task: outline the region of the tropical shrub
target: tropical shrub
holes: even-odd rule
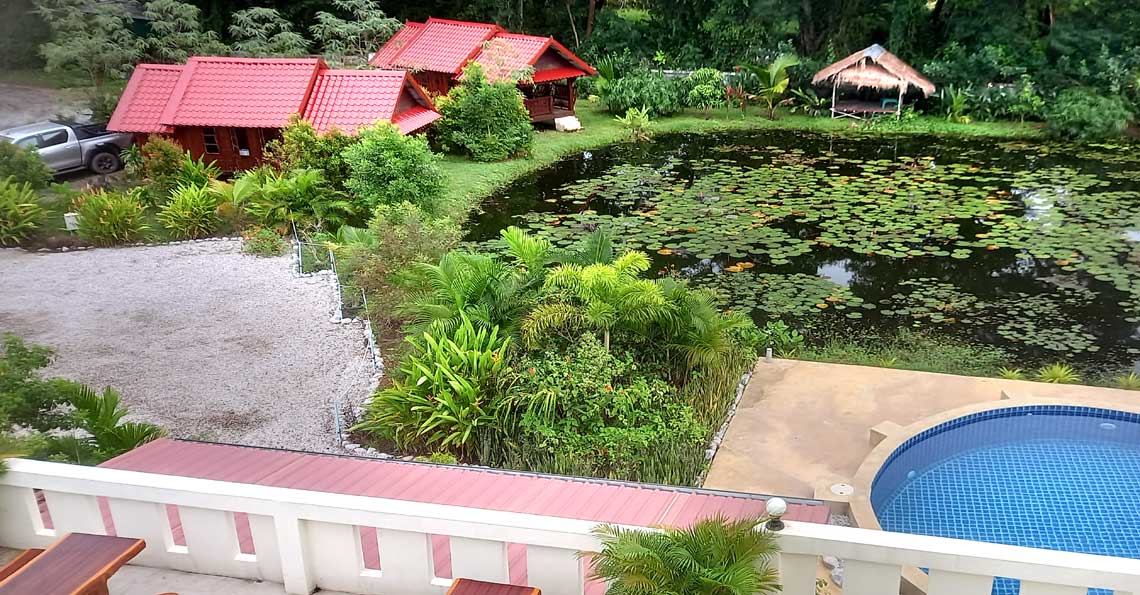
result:
[[[1027,377],[1022,369],[1018,368],[1001,367],[998,371],[998,377],[1009,380],[1023,380]]]
[[[649,114],[646,109],[631,107],[626,112],[624,116],[615,116],[615,120],[627,131],[632,139],[640,141],[644,141],[649,139],[651,135],[650,126],[651,122]]]
[[[319,169],[323,171],[325,179],[334,190],[345,191],[345,183],[350,174],[350,168],[343,155],[345,149],[357,142],[357,137],[347,135],[335,129],[323,134],[317,133],[315,129],[299,115],[294,114],[286,127],[282,129],[281,137],[266,144],[266,161],[270,163],[279,171],[289,171],[297,169]]]
[[[593,561],[593,576],[609,583],[607,594],[613,595],[685,594],[690,595],[748,595],[780,592],[780,586],[775,557],[779,551],[775,536],[761,527],[762,519],[756,518],[731,521],[718,516],[697,522],[686,528],[666,528],[662,530],[628,529],[607,525],[600,526],[594,531],[602,543],[602,551],[588,556]]]
[[[634,107],[645,109],[651,116],[669,116],[681,110],[680,93],[677,83],[666,78],[662,73],[642,69],[631,73],[607,84],[601,96],[609,112],[617,114],[623,114]]]
[[[1116,387],[1126,390],[1140,390],[1140,376],[1134,371],[1119,376],[1115,378],[1115,383]]]
[[[81,238],[97,246],[113,246],[141,241],[149,228],[145,221],[145,208],[134,195],[126,193],[101,191],[80,197],[77,210],[78,216],[78,232]]]
[[[963,88],[956,88],[952,86],[947,89],[946,95],[943,100],[945,106],[946,120],[957,123],[969,123],[971,120],[967,113],[971,108],[971,103],[973,96],[969,89]]]
[[[180,185],[173,190],[170,200],[159,210],[158,219],[163,227],[170,231],[172,237],[179,239],[197,239],[211,235],[216,229],[218,222],[218,196],[205,185]]]
[[[771,348],[776,356],[782,358],[794,358],[800,353],[805,341],[804,336],[796,329],[781,320],[767,321],[759,330],[758,344],[763,349]]]
[[[436,101],[436,107],[442,117],[436,122],[434,131],[443,150],[465,154],[477,161],[498,161],[526,154],[532,147],[534,136],[529,113],[524,104],[522,95],[513,80],[488,81],[481,64],[473,63],[464,68],[461,84]]]
[[[356,429],[387,437],[401,447],[421,443],[434,450],[448,450],[462,454],[469,450],[479,429],[502,429],[511,417],[510,377],[508,364],[510,339],[499,335],[498,329],[477,328],[465,317],[452,335],[425,333],[419,338],[408,337],[412,349],[402,362],[392,386],[377,393],[366,408],[365,419]]]
[[[63,400],[76,408],[73,416],[75,427],[85,431],[86,436],[74,433],[47,437],[50,460],[73,462],[81,464],[98,464],[165,435],[165,431],[159,427],[148,423],[123,421],[129,410],[120,404],[120,396],[114,389],[106,388],[100,393],[84,385],[65,381],[61,384]]]
[[[395,204],[405,201],[415,204],[428,213],[434,213],[441,209],[440,203],[445,187],[445,179],[438,165],[439,157],[431,152],[425,139],[418,136],[405,136],[392,124],[382,123],[374,127],[361,129],[358,134],[359,142],[349,146],[341,153],[351,172],[344,186],[355,195],[357,201],[370,211],[383,204]]]
[[[1075,88],[1063,90],[1047,109],[1045,115],[1047,130],[1054,136],[1065,139],[1084,141],[1102,140],[1121,137],[1131,115],[1123,100],[1118,96],[1104,96],[1085,89]]]
[[[308,169],[295,170],[287,173],[279,173],[266,169],[248,171],[234,182],[234,192],[240,195],[249,194],[245,200],[245,211],[262,225],[286,228],[293,225],[303,229],[320,229],[342,225],[357,215],[356,206],[348,201],[343,194],[334,190],[326,183],[320,170]],[[237,184],[245,184],[247,178],[252,187],[239,189]]]
[[[152,134],[138,149],[138,159],[125,159],[128,174],[145,183],[148,203],[159,204],[168,198],[171,190],[177,185],[178,174],[182,167],[186,154],[182,148],[172,140]]]
[[[256,226],[242,233],[243,240],[242,253],[265,257],[281,256],[288,248],[288,243],[276,232],[271,228]]]
[[[33,190],[45,189],[52,180],[52,171],[43,162],[37,152],[20,147],[8,141],[0,140],[0,179],[11,178],[14,183],[21,184],[29,184]]]
[[[813,89],[809,88],[805,90],[799,89],[793,89],[792,94],[795,99],[791,111],[794,113],[801,111],[805,114],[814,117],[819,117],[827,114],[829,100],[819,96]]]
[[[38,202],[38,195],[29,182],[17,182],[13,176],[0,180],[0,246],[13,246],[29,238],[37,231],[44,216],[44,210]]]
[[[1059,363],[1054,363],[1040,368],[1035,375],[1035,379],[1041,382],[1060,384],[1073,384],[1081,382],[1080,376],[1074,368],[1067,364]]]
[[[196,160],[187,152],[174,175],[175,186],[199,186],[204,187],[220,176],[221,171],[214,162],[207,162],[201,157]]]
[[[769,119],[775,119],[776,109],[789,86],[790,80],[788,69],[800,64],[798,58],[791,54],[781,54],[771,63],[765,66],[754,64],[746,64],[741,67],[749,76],[742,80],[746,90],[751,86],[755,86],[757,93],[766,105]]]
[[[712,68],[703,68],[695,71],[682,81],[682,90],[685,104],[689,107],[703,110],[707,118],[710,110],[725,104],[726,98],[726,89],[722,72]]]

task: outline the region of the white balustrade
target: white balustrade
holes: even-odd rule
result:
[[[69,531],[105,533],[98,497],[105,497],[116,534],[146,539],[148,546],[132,563],[160,568],[280,582],[288,593],[308,593],[317,588],[365,594],[406,595],[442,595],[451,581],[434,576],[430,535],[450,537],[453,575],[505,582],[510,577],[508,544],[525,544],[528,582],[548,595],[582,595],[585,571],[577,553],[600,547],[589,521],[317,492],[25,460],[11,460],[9,473],[0,478],[0,547],[41,547]],[[988,595],[994,576],[1022,579],[1022,595],[1084,595],[1088,587],[1114,589],[1117,595],[1140,594],[1140,561],[788,521],[778,540],[783,552],[778,562],[786,595],[812,595],[822,554],[845,560],[845,595],[887,595],[900,592],[902,568],[930,568],[929,580],[921,579],[930,595]],[[365,568],[360,527],[376,527],[381,569]],[[186,546],[175,545],[166,505],[178,506]],[[44,527],[33,489],[42,489],[54,529]],[[248,532],[235,519],[235,513],[249,514]]]

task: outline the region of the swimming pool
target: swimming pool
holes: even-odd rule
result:
[[[1026,405],[978,412],[932,427],[905,441],[889,455],[872,483],[870,503],[884,530],[1140,559],[1140,414],[1098,408],[1062,405]],[[1015,595],[1018,591],[1018,581],[997,579],[993,595]]]

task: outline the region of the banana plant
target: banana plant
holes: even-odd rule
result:
[[[758,87],[759,95],[766,105],[769,119],[775,119],[775,112],[789,86],[790,80],[787,70],[800,63],[797,57],[791,54],[781,54],[772,63],[765,66],[750,64],[743,65],[742,68],[751,74]]]

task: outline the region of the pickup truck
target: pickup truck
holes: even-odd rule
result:
[[[132,135],[123,133],[108,133],[104,124],[69,124],[53,122],[43,122],[0,130],[0,141],[7,141],[30,150],[35,150],[47,165],[57,174],[86,169],[98,174],[107,174],[118,170],[123,166],[120,153],[132,144]]]

